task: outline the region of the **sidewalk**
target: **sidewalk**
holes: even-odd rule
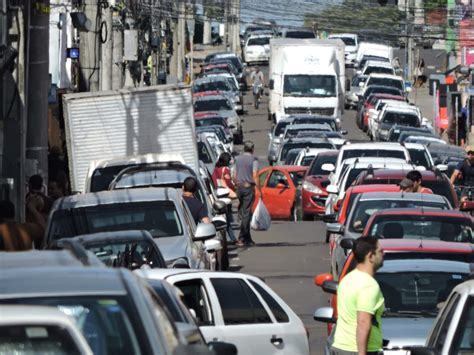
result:
[[[413,89],[409,96],[410,103],[414,104],[420,108],[422,115],[422,117],[426,117],[430,123],[434,126],[434,119],[435,115],[434,108],[434,97],[429,95],[429,90],[426,84],[425,87],[419,88],[413,88]]]

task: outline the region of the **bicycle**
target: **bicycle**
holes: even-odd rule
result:
[[[263,89],[263,85],[261,84],[254,84],[253,87],[254,105],[255,109],[258,109],[259,107],[261,97]]]
[[[474,195],[473,190],[474,192],[474,186],[462,185],[455,185],[454,188],[457,194],[460,201],[460,210],[470,214],[474,216],[474,200],[473,202]]]

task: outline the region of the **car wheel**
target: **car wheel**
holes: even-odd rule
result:
[[[270,122],[272,119],[272,114],[270,113],[269,112],[267,117]]]

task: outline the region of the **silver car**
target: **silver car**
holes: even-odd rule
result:
[[[278,121],[276,125],[274,125],[273,130],[269,133],[268,160],[271,166],[277,159],[277,155],[279,151],[280,147],[283,142],[283,135],[287,126],[291,124],[294,119],[290,118],[288,119],[282,119]]]
[[[384,348],[384,354],[400,354],[403,350],[407,351],[409,347],[424,345],[438,312],[438,304],[445,301],[452,289],[470,276],[470,263],[461,261],[428,259],[426,254],[409,258],[396,258],[398,253],[388,253],[383,266],[375,275],[385,299],[385,310],[382,316],[382,332],[384,339],[389,342]],[[326,322],[333,322],[333,308],[325,307],[316,311],[314,319]],[[329,350],[334,340],[335,326],[327,341],[324,352],[329,355]],[[390,261],[390,255],[395,255],[395,259]],[[348,272],[356,266],[350,265]]]
[[[205,240],[214,238],[217,233],[213,224],[200,224],[196,225],[179,189],[167,188],[150,188],[142,188],[107,191],[68,196],[56,201],[50,213],[46,234],[43,242],[45,247],[57,239],[72,237],[79,235],[108,231],[134,229],[148,230],[162,253],[168,267],[210,269],[215,255],[215,246],[210,250],[206,250]]]
[[[359,94],[361,93],[362,89],[361,84],[363,84],[367,78],[367,76],[359,75],[353,77],[350,85],[349,90],[346,90],[345,97],[345,108],[347,109],[352,108],[356,108],[358,104],[359,98]]]
[[[327,229],[334,244],[331,255],[331,268],[334,278],[337,278],[347,257],[346,251],[340,244],[341,240],[345,238],[357,239],[361,236],[372,214],[380,210],[396,208],[414,208],[421,207],[433,209],[443,209],[447,210],[452,208],[448,200],[443,196],[433,194],[417,193],[389,192],[369,192],[358,195],[354,201],[351,210],[348,215],[345,225],[337,223],[331,223],[327,224]]]

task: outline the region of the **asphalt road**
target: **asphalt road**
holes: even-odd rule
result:
[[[257,246],[247,249],[240,249],[231,261],[231,269],[237,271],[263,277],[268,285],[278,293],[302,319],[309,332],[310,345],[312,354],[322,354],[327,335],[326,325],[313,320],[313,314],[316,308],[328,305],[329,296],[316,287],[313,282],[314,276],[320,273],[329,272],[330,259],[328,246],[325,242],[325,225],[322,221],[306,222],[272,221],[272,225],[269,231],[252,233]],[[259,109],[255,110],[252,105],[253,98],[250,90],[244,97],[245,108],[247,112],[244,116],[244,130],[245,140],[252,140],[255,145],[255,153],[259,158],[260,166],[267,165],[268,134],[273,126],[267,118],[268,97],[264,96]],[[358,129],[355,123],[355,111],[346,111],[343,120],[343,128],[349,131],[347,138],[357,140],[366,140],[367,136]],[[266,79],[268,77],[268,67],[262,67]],[[241,146],[235,147],[238,151]]]

